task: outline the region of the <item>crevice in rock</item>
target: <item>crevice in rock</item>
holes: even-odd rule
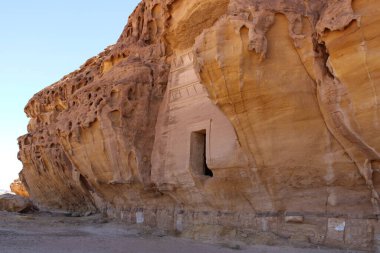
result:
[[[354,114],[349,108],[340,106],[343,101],[350,106],[351,102],[347,95],[346,87],[334,74],[328,65],[329,54],[324,42],[314,39],[314,53],[315,57],[314,68],[316,76],[317,90],[317,95],[320,109],[327,127],[331,133],[356,165],[362,177],[365,179],[367,186],[371,193],[371,200],[375,214],[380,215],[380,208],[379,204],[380,198],[373,184],[373,178],[372,161],[380,161],[380,154],[364,140],[356,130],[353,121]]]

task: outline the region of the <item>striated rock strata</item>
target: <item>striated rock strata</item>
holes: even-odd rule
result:
[[[19,138],[19,157],[24,166],[20,177],[38,208],[80,212],[99,211],[131,223],[141,223],[197,239],[242,241],[248,243],[292,243],[296,245],[319,245],[370,250],[376,248],[380,228],[377,218],[380,213],[379,185],[380,155],[378,84],[380,80],[380,1],[370,0],[143,0],[135,10],[117,43],[87,62],[79,69],[38,93],[27,104],[25,111],[30,119],[27,135]]]

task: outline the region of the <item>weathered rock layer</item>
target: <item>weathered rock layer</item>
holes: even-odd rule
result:
[[[2,194],[4,195],[0,195],[0,211],[13,212],[27,212],[36,210],[32,203],[29,199],[17,195],[9,194]]]
[[[100,211],[132,223],[143,223],[194,238],[224,238],[252,243],[280,243],[313,244],[366,249],[376,248],[376,235],[380,233],[377,217],[380,213],[379,184],[380,146],[378,105],[380,69],[380,2],[373,0],[292,0],[144,0],[135,10],[117,43],[87,62],[78,70],[35,95],[24,109],[30,119],[27,135],[19,138],[20,150],[19,157],[25,166],[20,176],[35,204],[44,209],[57,209],[81,212]]]

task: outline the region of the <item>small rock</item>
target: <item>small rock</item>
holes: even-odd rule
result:
[[[72,214],[71,212],[71,217],[81,217],[82,216],[81,213],[77,212],[73,212]]]
[[[302,216],[285,216],[285,222],[288,223],[303,223],[304,221],[304,217]]]
[[[246,247],[245,246],[243,243],[239,242],[228,242],[222,245],[225,247],[233,250],[242,250]]]
[[[160,231],[155,231],[151,234],[154,236],[159,237],[163,237],[167,236],[167,233],[163,231],[159,230]]]

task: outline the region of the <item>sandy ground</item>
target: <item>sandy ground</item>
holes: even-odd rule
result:
[[[151,233],[143,232],[140,228],[128,226],[124,224],[109,221],[99,216],[94,216],[78,218],[66,217],[62,215],[42,214],[29,214],[25,215],[0,212],[0,253],[159,253],[163,252],[168,253],[225,253],[247,252],[254,253],[313,253],[356,252],[354,251],[344,251],[313,249],[298,249],[279,247],[259,246],[249,247],[242,245],[239,250],[233,248],[237,245],[219,245],[205,244],[189,240],[172,237],[155,232]]]

